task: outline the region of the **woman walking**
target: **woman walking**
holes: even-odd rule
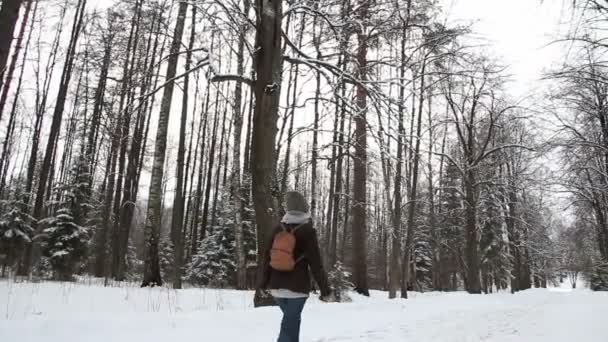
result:
[[[288,192],[285,197],[286,214],[274,228],[266,247],[264,263],[264,270],[259,288],[268,291],[274,298],[283,313],[283,317],[278,342],[299,342],[299,336],[302,312],[311,291],[311,273],[321,292],[320,300],[325,301],[330,301],[331,291],[327,280],[327,276],[322,264],[316,230],[313,227],[312,220],[305,197],[298,192]]]

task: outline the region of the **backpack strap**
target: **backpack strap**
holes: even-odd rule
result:
[[[292,228],[289,228],[285,223],[281,222],[281,226],[283,230],[289,232],[294,233],[300,228],[309,223],[308,221],[303,223],[302,223]]]
[[[300,228],[309,223],[310,222],[304,222],[306,223],[302,223],[293,228],[292,230],[295,234],[295,230],[296,231]]]

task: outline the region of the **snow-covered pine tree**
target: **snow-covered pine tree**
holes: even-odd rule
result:
[[[127,274],[126,272],[127,279],[135,280],[140,278],[143,273],[143,268],[144,264],[142,260],[138,257],[136,248],[131,240],[129,240],[127,249],[128,249],[126,256],[126,266]]]
[[[461,257],[464,247],[464,240],[462,235],[464,211],[462,193],[461,191],[462,185],[461,175],[454,164],[446,161],[444,174],[440,180],[441,187],[441,191],[439,195],[440,207],[440,211],[438,216],[439,226],[436,244],[439,250],[439,257],[438,264],[434,266],[439,268],[438,274],[439,278],[438,284],[440,291],[454,291],[459,289],[463,265]],[[455,155],[458,149],[452,148]]]
[[[244,213],[241,218],[243,226],[243,246],[244,250],[248,281],[247,282],[248,286],[252,289],[254,288],[257,280],[256,278],[257,274],[257,237],[255,227],[255,212],[250,203],[246,203],[244,207]]]
[[[498,290],[506,288],[510,284],[512,264],[511,257],[509,251],[505,225],[500,213],[501,209],[499,205],[499,201],[492,189],[486,189],[482,194],[481,205],[484,209],[480,214],[481,225],[482,229],[480,244],[480,249],[482,280],[482,288],[485,293],[492,292],[495,285]]]
[[[88,180],[88,167],[83,158],[79,157],[70,173],[67,183],[57,187],[59,201],[55,203],[58,208],[52,216],[40,222],[47,227],[43,230],[44,248],[44,254],[52,268],[55,279],[63,281],[72,281],[74,273],[79,272],[86,262],[87,250],[90,237],[86,222],[85,212],[88,207],[85,192]]]
[[[340,261],[337,261],[328,275],[328,280],[330,285],[334,291],[334,294],[338,302],[348,302],[352,301],[348,293],[348,292],[353,290],[354,286],[349,280],[351,275]]]
[[[425,291],[433,288],[433,274],[432,270],[433,264],[433,256],[431,227],[427,225],[427,217],[429,213],[429,209],[426,201],[419,201],[416,205],[416,210],[418,214],[415,221],[416,228],[414,239],[414,254],[413,252],[414,269],[411,273],[412,286],[414,291]],[[429,195],[424,190],[423,186],[420,195],[422,199]]]
[[[14,264],[18,259],[18,251],[22,249],[25,244],[31,243],[34,232],[32,225],[33,219],[29,214],[30,211],[28,206],[23,200],[23,194],[18,185],[13,195],[9,195],[9,199],[0,201],[0,207],[2,210],[0,217],[0,255],[5,255],[2,259],[2,269],[1,274],[3,278],[6,274],[6,271],[9,266]]]
[[[215,224],[205,238],[201,241],[197,250],[197,254],[192,257],[192,261],[188,264],[186,272],[186,277],[189,282],[200,285],[214,287],[225,287],[234,285],[235,268],[236,266],[235,260],[234,245],[233,205],[229,198],[228,192],[223,192],[219,200],[218,207],[219,208],[216,220],[212,220]]]
[[[523,208],[522,213],[523,220],[529,227],[529,235],[527,243],[529,247],[529,259],[534,286],[538,288],[545,288],[551,283],[556,283],[559,266],[560,253],[556,239],[553,236],[556,225],[553,218],[552,208],[549,208],[546,204],[538,203],[539,204],[527,205]]]
[[[608,263],[602,263],[598,262],[598,263],[594,265],[590,271],[587,276],[589,283],[590,289],[593,291],[608,291]]]
[[[159,245],[159,260],[162,276],[164,280],[170,278],[173,272],[174,264],[173,266],[174,254],[174,250],[171,242],[169,238],[164,238],[166,239],[162,239]]]

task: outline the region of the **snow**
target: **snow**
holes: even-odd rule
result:
[[[43,341],[53,342],[76,341],[106,342],[159,341],[229,341],[266,342],[275,341],[281,317],[277,308],[252,309],[252,293],[227,290],[191,289],[176,291],[164,288],[142,289],[135,287],[104,287],[96,284],[38,283],[15,283],[11,281],[0,281],[0,341]],[[475,342],[479,341],[512,342],[530,341],[547,342],[573,341],[600,342],[608,341],[608,332],[603,325],[608,313],[608,293],[596,293],[583,289],[573,291],[564,288],[549,290],[530,290],[518,294],[470,295],[463,293],[413,293],[409,300],[388,300],[385,293],[373,292],[371,299],[353,295],[353,302],[346,304],[325,304],[312,297],[303,314],[302,342],[337,342],[358,341]]]

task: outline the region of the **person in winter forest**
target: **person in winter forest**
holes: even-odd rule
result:
[[[286,197],[286,213],[279,224],[274,228],[266,246],[263,272],[259,286],[261,290],[272,295],[283,313],[280,332],[277,342],[298,342],[301,322],[301,314],[311,291],[311,272],[321,292],[320,300],[327,302],[332,301],[333,295],[328,283],[327,276],[322,264],[316,230],[314,229],[306,200],[300,192],[287,192]]]

